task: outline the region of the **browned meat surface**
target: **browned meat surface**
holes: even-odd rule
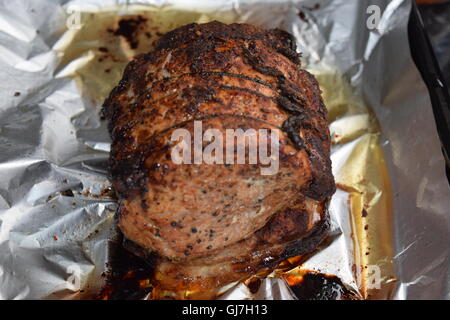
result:
[[[160,289],[158,297],[167,296],[178,298],[211,298],[221,286],[243,279],[264,269],[269,269],[288,257],[308,253],[315,249],[327,234],[327,204],[335,189],[329,156],[330,140],[325,109],[317,82],[313,76],[301,68],[294,41],[289,34],[279,30],[265,30],[245,24],[226,25],[218,22],[199,25],[193,24],[172,31],[161,38],[154,51],[139,56],[127,66],[122,80],[104,103],[103,114],[108,119],[112,143],[110,162],[111,180],[120,200],[119,226],[126,238],[141,248],[139,252],[156,256],[155,285]],[[170,157],[177,142],[171,140],[172,132],[183,127],[194,136],[194,121],[202,120],[202,133],[213,128],[225,133],[227,129],[265,129],[279,135],[279,171],[272,175],[261,175],[260,164],[175,164]]]

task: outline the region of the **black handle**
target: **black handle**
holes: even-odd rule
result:
[[[439,66],[429,39],[424,27],[420,14],[415,1],[411,1],[413,3],[408,26],[408,35],[412,57],[421,74],[422,77],[428,89],[439,136],[441,141],[443,153],[446,161],[446,167],[447,177],[450,184],[450,162],[449,158],[450,154],[450,98],[448,88]]]

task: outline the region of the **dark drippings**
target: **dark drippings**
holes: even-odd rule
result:
[[[128,18],[123,18],[119,21],[117,30],[108,29],[110,30],[107,30],[117,36],[123,36],[129,44],[132,49],[136,49],[139,43],[138,38],[138,32],[139,28],[147,22],[147,19],[139,15],[134,17]]]
[[[311,272],[304,275],[300,283],[299,283],[290,287],[298,299],[303,300],[354,300],[358,298],[355,293],[348,289],[337,276]]]
[[[106,280],[106,284],[96,298],[103,300],[137,300],[145,298],[152,289],[150,281],[153,275],[152,259],[144,259],[132,253],[123,246],[123,235],[119,232],[118,238],[110,245],[110,258],[108,264],[109,269],[105,274]]]
[[[258,278],[254,279],[253,279],[247,283],[247,286],[249,290],[252,294],[256,294],[259,290],[261,286],[262,282],[262,280]]]
[[[123,235],[119,232],[117,239],[110,246],[110,257],[108,265],[109,269],[105,274],[106,279],[106,283],[102,290],[95,298],[103,300],[139,300],[145,298],[152,290],[151,279],[152,281],[155,262],[154,257],[148,256],[143,257],[143,252],[137,252],[132,243],[124,241]],[[289,283],[296,283],[290,286],[290,288],[299,300],[353,300],[358,299],[357,295],[345,286],[339,278],[335,276],[309,271],[300,277],[302,278],[287,279]],[[254,294],[259,290],[262,282],[261,279],[254,279],[246,283],[250,291]]]

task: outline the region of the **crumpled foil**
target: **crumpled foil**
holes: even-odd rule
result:
[[[225,22],[246,22],[270,28],[278,27],[289,31],[296,37],[304,66],[318,78],[329,113],[330,127],[333,142],[332,153],[333,169],[338,188],[330,204],[331,234],[326,243],[299,266],[275,271],[265,279],[257,292],[253,293],[242,283],[223,290],[222,299],[296,299],[289,286],[305,272],[314,271],[337,276],[362,299],[450,299],[450,214],[450,191],[427,90],[410,56],[407,34],[407,25],[411,2],[406,0],[380,1],[371,0],[259,1],[179,1],[175,0],[133,1],[21,1],[0,1],[0,197],[0,299],[77,299],[93,297],[105,283],[104,275],[108,268],[108,249],[115,234],[114,217],[116,205],[105,174],[110,142],[104,122],[99,119],[99,109],[105,97],[120,78],[124,65],[138,53],[148,51],[160,34],[187,23],[217,20]],[[138,15],[145,17],[144,27],[138,30],[136,47],[115,31],[120,18]],[[380,8],[380,17],[375,29],[366,24],[375,4]]]

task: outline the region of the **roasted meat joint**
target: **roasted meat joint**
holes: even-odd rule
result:
[[[107,120],[112,142],[110,157],[110,177],[119,200],[118,225],[130,250],[149,260],[154,266],[152,281],[154,298],[215,298],[222,288],[255,275],[269,272],[285,259],[313,252],[327,236],[328,226],[327,206],[335,188],[330,159],[330,139],[326,110],[317,81],[311,74],[302,69],[294,38],[280,29],[266,30],[247,24],[227,24],[212,22],[204,24],[190,24],[167,33],[157,41],[153,51],[138,56],[126,67],[123,77],[103,105],[103,115]],[[249,162],[252,137],[259,149],[257,153],[272,161],[277,160],[276,165],[261,157]],[[206,161],[205,156],[212,141],[216,142],[213,154],[215,161]],[[244,150],[245,161],[237,161],[239,150]],[[181,154],[185,161],[174,161],[174,154]],[[197,146],[202,152],[200,159],[195,159]],[[236,136],[239,132],[251,133],[240,139]],[[263,169],[271,166],[276,169],[267,174]],[[192,139],[181,139],[180,130]],[[230,139],[225,134],[230,132],[236,135]],[[236,153],[230,157],[230,146]]]

